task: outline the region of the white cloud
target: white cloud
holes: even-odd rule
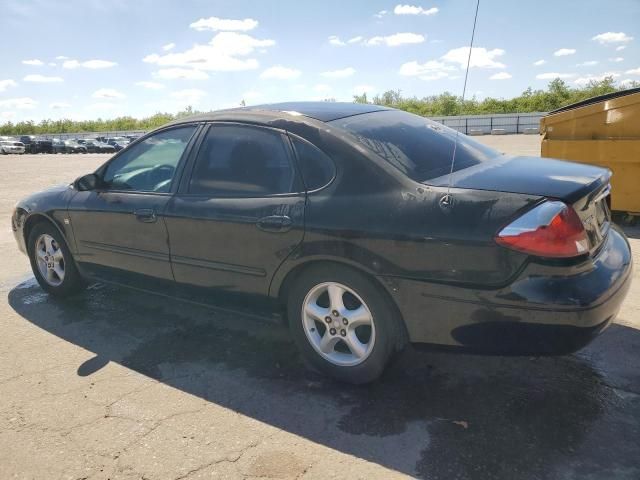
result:
[[[103,60],[89,60],[81,63],[82,67],[90,69],[97,69],[110,68],[115,66],[118,64],[115,62]]]
[[[4,111],[0,112],[0,118],[4,119],[5,120],[9,120],[15,117],[16,116],[16,112],[14,111]]]
[[[572,78],[576,76],[576,74],[572,73],[565,73],[547,72],[549,73],[544,73],[536,75],[536,79],[547,80],[552,80],[557,78],[564,79]]]
[[[165,51],[169,51],[175,48],[176,44],[172,42],[173,43],[169,43],[162,46],[162,50]]]
[[[615,51],[621,51],[625,49],[626,49],[626,45],[620,45],[615,48]]]
[[[421,34],[405,32],[406,33],[398,33],[386,36],[376,36],[366,40],[365,44],[368,46],[373,46],[384,45],[394,47],[409,44],[416,44],[423,43],[426,38]]]
[[[104,60],[96,60],[96,59],[84,61],[80,61],[73,59],[63,61],[62,67],[68,69],[75,69],[80,67],[90,69],[101,69],[114,67],[118,64],[115,62]]]
[[[613,77],[614,79],[620,76],[620,74],[616,72],[606,72],[599,75],[589,75],[575,79],[574,82],[577,85],[582,86],[586,86],[589,82],[594,81],[601,81],[607,77]]]
[[[7,88],[17,86],[17,84],[14,80],[10,79],[3,79],[5,80],[0,80],[0,92],[4,92]]]
[[[54,62],[50,62],[49,61],[48,66],[55,67],[57,64]]]
[[[207,95],[205,91],[198,89],[185,89],[170,93],[171,97],[172,97],[184,102],[191,103],[198,103],[203,97]]]
[[[500,72],[494,74],[489,77],[490,80],[506,80],[512,78],[512,75],[506,72]]]
[[[125,96],[124,94],[114,89],[108,88],[102,88],[95,91],[92,95],[93,98],[103,98],[107,99],[118,98],[124,98]]]
[[[147,81],[139,81],[134,84],[137,86],[144,88],[155,90],[163,89],[165,87],[163,84],[155,82]]]
[[[378,13],[374,14],[374,17],[379,18],[381,18],[385,16],[388,12],[387,10],[380,10]]]
[[[328,78],[345,78],[353,75],[357,71],[351,67],[347,67],[347,68],[330,71],[321,72],[321,76]]]
[[[612,57],[614,58],[609,58],[609,61],[614,63],[618,63],[624,61],[624,58],[622,57]]]
[[[633,85],[635,81],[632,79],[623,79],[625,80],[621,80],[618,82],[621,87],[624,88],[629,88]]]
[[[259,62],[253,58],[245,58],[259,48],[261,49],[275,45],[275,41],[267,39],[263,40],[255,38],[249,35],[233,32],[218,32],[208,44],[196,44],[191,48],[183,52],[169,53],[165,55],[151,54],[143,58],[143,62],[155,64],[161,67],[189,67],[197,70],[214,71],[239,71],[259,68]]]
[[[623,32],[605,32],[592,37],[592,40],[599,42],[601,44],[627,43],[633,40],[634,37],[629,36]]]
[[[599,62],[595,60],[590,60],[592,61],[587,61],[577,64],[576,66],[580,67],[584,67],[593,66],[597,65]]]
[[[31,59],[27,60],[22,60],[22,64],[33,66],[40,66],[44,65],[44,62],[38,59]]]
[[[482,47],[473,47],[470,62],[470,67],[485,68],[506,68],[506,65],[497,61],[496,58],[505,54],[505,50],[496,48],[497,49],[488,50]],[[441,57],[444,60],[451,63],[456,63],[462,68],[466,67],[469,54],[469,47],[460,47],[451,50]]]
[[[276,65],[265,70],[260,74],[260,78],[267,79],[273,79],[288,80],[295,79],[299,77],[301,73],[299,70],[292,68],[284,67],[280,65]]]
[[[62,109],[71,107],[72,106],[68,103],[64,102],[54,102],[50,104],[49,103],[49,108],[54,109]]]
[[[63,78],[56,76],[46,76],[38,74],[33,74],[24,76],[23,81],[27,82],[40,83],[52,83],[63,82]]]
[[[553,53],[553,55],[557,57],[564,56],[572,55],[576,53],[576,49],[568,48],[560,48]]]
[[[346,44],[345,42],[341,40],[338,36],[334,35],[332,35],[328,37],[329,44],[330,44],[334,46],[345,46]]]
[[[338,36],[332,35],[327,38],[330,45],[342,47],[351,44],[360,44],[369,46],[373,46],[385,44],[389,46],[396,46],[409,43],[421,43],[426,39],[422,35],[411,33],[398,33],[398,34],[386,36],[377,36],[367,39],[360,35],[352,37],[345,41]]]
[[[546,60],[542,59],[536,61],[532,64],[535,66],[540,66],[546,64]]]
[[[206,72],[199,70],[180,68],[167,68],[165,69],[160,69],[152,74],[154,78],[171,80],[175,79],[202,80],[210,78]]]
[[[436,60],[431,60],[421,64],[416,61],[413,61],[402,64],[398,73],[404,76],[417,76],[423,80],[436,80],[442,78],[448,77],[452,71],[456,71],[455,67]]]
[[[200,31],[248,31],[258,27],[258,21],[250,18],[246,18],[242,20],[230,19],[224,19],[216,17],[211,17],[207,18],[202,18],[190,24],[190,28]]]
[[[438,8],[434,7],[427,9],[420,6],[406,5],[402,5],[400,4],[395,6],[394,10],[394,14],[399,15],[432,15],[436,14],[439,10]]]
[[[640,75],[640,66],[639,68],[627,70],[625,73],[627,74],[634,75]]]
[[[61,55],[55,57],[56,60],[65,60],[69,59],[69,57]]]
[[[5,108],[28,109],[32,109],[36,107],[38,102],[29,97],[21,97],[19,98],[13,98],[4,100],[0,100],[0,108]]]
[[[364,93],[368,94],[369,95],[373,94],[377,92],[377,88],[371,85],[364,84],[362,85],[358,85],[354,87],[352,91],[354,95],[360,95]]]

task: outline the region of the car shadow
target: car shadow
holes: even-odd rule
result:
[[[636,476],[640,449],[636,437],[640,406],[619,392],[632,392],[640,383],[634,368],[618,378],[618,372],[607,368],[620,355],[634,356],[624,361],[638,365],[640,331],[616,324],[580,355],[552,358],[507,358],[428,352],[410,348],[396,360],[379,381],[367,386],[355,387],[336,383],[306,370],[285,328],[273,321],[262,321],[112,286],[100,286],[72,299],[57,300],[42,292],[32,279],[9,291],[9,305],[28,322],[97,355],[78,366],[77,375],[89,376],[112,361],[179,389],[291,433],[391,469],[424,478],[565,478],[571,472],[584,472],[585,467],[594,478],[609,478],[625,470]]]

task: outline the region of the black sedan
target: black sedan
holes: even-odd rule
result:
[[[632,259],[625,235],[609,220],[609,170],[548,159],[505,156],[461,134],[419,116],[378,106],[334,103],[289,103],[231,110],[182,119],[150,133],[74,183],[32,195],[18,204],[11,220],[19,248],[29,256],[36,279],[47,292],[61,296],[76,293],[93,279],[207,301],[241,301],[243,306],[282,309],[301,352],[313,367],[344,381],[360,383],[378,378],[390,358],[410,341],[491,354],[562,354],[578,350],[612,322],[629,288]]]
[[[52,142],[52,153],[87,153],[87,148],[83,145],[78,143],[74,140],[66,140],[54,139]]]
[[[77,141],[86,148],[88,153],[114,153],[116,152],[115,148],[111,145],[102,142],[96,139],[81,139]]]

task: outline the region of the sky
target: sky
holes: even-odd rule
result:
[[[79,120],[129,115],[141,118],[159,112],[177,112],[189,105],[198,110],[212,110],[237,106],[244,100],[247,105],[282,101],[335,99],[350,102],[355,94],[375,95],[390,89],[400,89],[403,95],[421,97],[447,91],[461,95],[476,0],[393,1],[381,0],[173,0],[0,0],[0,29],[3,45],[0,66],[0,122],[68,118]],[[549,1],[481,0],[466,96],[508,98],[519,94],[528,87],[543,88],[556,76],[576,87],[611,74],[617,82],[640,81],[640,0],[561,0]]]

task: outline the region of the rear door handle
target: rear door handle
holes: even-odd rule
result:
[[[256,224],[259,229],[266,232],[286,232],[290,230],[293,224],[291,217],[286,216],[272,215],[274,216],[269,216],[259,219]]]
[[[152,209],[138,209],[134,211],[134,215],[135,215],[137,220],[141,222],[148,223],[152,223],[156,222],[157,218],[155,211]]]

